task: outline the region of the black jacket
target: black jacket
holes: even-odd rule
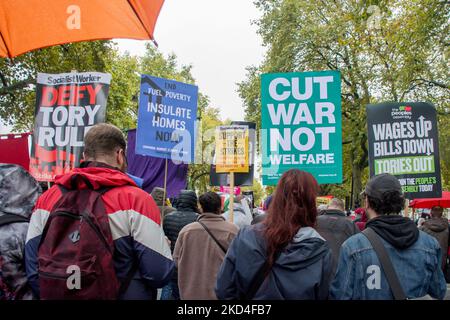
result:
[[[171,242],[171,250],[173,254],[173,252],[177,238],[182,228],[188,224],[195,222],[198,216],[197,211],[197,198],[196,194],[192,191],[182,191],[178,198],[176,203],[177,209],[175,212],[170,213],[164,217],[163,224],[164,233],[168,237]]]
[[[326,239],[330,248],[332,252],[332,256],[333,266],[332,270],[333,276],[336,270],[341,246],[348,238],[360,232],[358,228],[353,222],[346,218],[346,216],[344,212],[337,210],[333,210],[325,210],[323,214],[317,217],[317,225],[316,229],[321,236]]]

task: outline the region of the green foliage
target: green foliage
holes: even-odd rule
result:
[[[253,186],[249,187],[242,187],[241,190],[244,191],[253,191],[254,199],[254,203],[257,208],[265,198],[266,195],[263,187],[259,181],[255,179],[253,181]]]
[[[220,112],[218,108],[208,107],[209,101],[206,97],[202,96],[199,100],[200,120],[197,139],[195,163],[189,166],[188,180],[188,184],[190,188],[201,193],[208,191],[210,182],[210,166],[212,162],[212,156],[215,146],[215,129],[216,127],[224,124],[220,118]]]
[[[84,42],[52,47],[31,52],[12,60],[0,59],[0,118],[5,124],[12,125],[15,131],[32,130],[34,125],[35,91],[36,74],[40,72],[51,73],[61,73],[76,70],[80,72],[87,71],[107,72],[112,75],[107,107],[107,122],[111,123],[124,130],[135,128],[137,124],[140,75],[145,74],[180,81],[185,83],[196,84],[191,72],[192,66],[179,65],[175,54],[165,56],[150,44],[147,44],[145,54],[141,57],[132,56],[128,54],[120,54],[114,44],[109,41],[96,41],[92,42]],[[222,124],[218,109],[210,107],[210,102],[207,96],[199,92],[198,109],[198,116],[200,120],[200,134],[198,138],[198,164],[190,165],[188,180],[189,184],[193,189],[203,192],[207,190],[209,185],[209,165],[212,161],[208,158],[214,146],[214,133],[215,127]]]
[[[331,1],[315,0],[259,0],[254,3],[262,12],[262,17],[256,22],[259,28],[258,32],[267,48],[264,61],[261,65],[247,68],[247,78],[239,84],[239,93],[244,103],[247,119],[260,123],[260,74],[271,72],[315,71],[332,69],[340,71],[342,80],[342,100],[344,152],[344,184],[340,186],[322,185],[322,194],[330,193],[343,198],[351,193],[358,195],[368,175],[367,131],[364,105],[384,101],[432,101],[441,115],[450,102],[448,54],[449,8],[444,2],[429,0],[384,0],[363,2],[346,0]],[[440,119],[441,165],[445,182],[448,186],[449,158],[449,143],[442,143],[449,137],[448,115],[446,120]]]
[[[140,73],[195,84],[195,81],[191,73],[191,66],[179,66],[176,57],[173,53],[167,57],[148,43],[143,57],[136,57],[128,54],[120,55],[115,45],[110,41],[93,41],[76,43],[51,47],[27,53],[16,58],[12,61],[5,59],[0,59],[0,118],[5,124],[12,125],[16,131],[32,130],[34,118],[35,100],[35,88],[36,76],[38,72],[51,73],[61,73],[76,70],[80,72],[88,71],[105,72],[110,73],[112,77],[107,108],[107,121],[125,130],[136,127],[140,78]],[[204,96],[200,104],[202,109],[206,108]]]
[[[32,130],[34,118],[35,102],[35,78],[38,72],[49,73],[55,73],[70,72],[71,70],[84,71],[93,71],[104,72],[109,62],[110,54],[113,50],[111,42],[105,41],[96,41],[92,42],[83,42],[51,47],[27,53],[18,57],[13,60],[5,59],[0,59],[0,118],[5,124],[12,125],[17,131]]]

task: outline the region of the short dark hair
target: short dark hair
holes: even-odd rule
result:
[[[443,208],[440,206],[433,206],[431,209],[431,216],[434,217],[441,218],[443,215]]]
[[[380,215],[399,214],[404,207],[405,199],[402,193],[397,191],[388,191],[382,194],[382,200],[377,197],[372,197],[366,194],[368,202],[369,207],[375,211],[376,213]]]
[[[120,149],[126,150],[126,143],[125,138],[121,130],[115,126],[110,124],[102,123],[94,126],[89,130],[85,136],[84,141],[84,153],[86,158],[90,158],[95,159],[99,155],[111,155]]]
[[[202,208],[204,213],[208,212],[209,213],[220,213],[222,204],[220,196],[214,192],[206,192],[199,197],[199,202]]]

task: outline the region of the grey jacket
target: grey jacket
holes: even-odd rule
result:
[[[336,270],[340,251],[342,245],[347,239],[356,234],[360,232],[359,228],[351,221],[347,219],[345,213],[341,211],[335,210],[326,210],[323,214],[317,217],[317,225],[316,229],[321,236],[326,240],[332,252],[332,274],[334,274]]]
[[[24,262],[24,251],[25,243],[28,227],[28,223],[21,222],[8,224],[0,227],[0,300],[5,299],[32,299],[33,295],[27,281]],[[16,215],[29,218],[36,201],[41,192],[41,188],[34,178],[26,171],[21,166],[8,164],[0,164],[0,216],[11,215]]]

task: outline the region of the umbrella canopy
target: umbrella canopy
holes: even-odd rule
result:
[[[450,208],[450,192],[444,191],[442,193],[442,198],[436,198],[420,199],[416,199],[410,202],[410,207],[415,208],[430,208],[430,209],[435,206],[440,206],[443,208]]]
[[[153,34],[155,25],[164,0],[33,0],[0,0],[0,57],[14,57],[29,51],[50,46],[73,42],[118,38],[141,39],[153,40]]]

